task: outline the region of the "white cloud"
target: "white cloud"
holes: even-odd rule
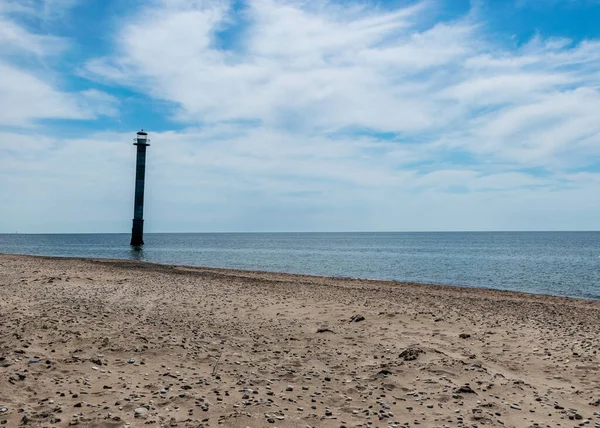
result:
[[[415,67],[425,70],[435,65],[446,64],[461,56],[464,50],[458,41],[468,37],[469,29],[463,26],[449,27],[441,25],[416,35],[406,32],[412,18],[421,8],[363,16],[355,13],[325,10],[300,9],[295,2],[282,4],[272,1],[250,2],[248,16],[252,24],[243,37],[246,42],[240,52],[219,50],[215,46],[215,33],[227,24],[227,9],[221,5],[192,7],[188,10],[170,6],[141,13],[119,35],[121,56],[91,61],[87,69],[96,76],[130,85],[135,85],[157,97],[181,104],[180,118],[188,122],[239,119],[258,119],[275,127],[295,122],[317,129],[337,128],[351,125],[398,130],[419,131],[448,120],[452,116],[441,106],[425,97],[420,98],[424,90],[431,90],[431,83],[419,88],[412,80],[404,82],[401,74],[389,73],[399,66],[406,74],[415,75]],[[436,51],[423,54],[429,48]]]
[[[20,55],[29,54],[39,56],[49,56],[58,54],[67,47],[67,41],[63,38],[50,35],[32,33],[12,19],[5,15],[2,15],[2,10],[0,7],[0,54],[9,55]]]
[[[247,20],[234,50],[219,49],[218,34],[233,22],[231,9],[224,3],[190,2],[160,3],[128,17],[119,35],[118,55],[90,61],[87,67],[88,76],[140,89],[181,106],[175,117],[189,124],[252,118],[273,127],[311,135],[315,132],[360,128],[401,133],[402,138],[423,140],[425,134],[436,147],[460,148],[480,157],[488,157],[517,164],[554,167],[562,162],[561,152],[581,149],[578,155],[568,157],[571,166],[583,160],[600,127],[593,125],[584,132],[570,133],[578,124],[591,125],[592,107],[600,100],[596,70],[600,63],[600,44],[593,40],[574,45],[569,40],[536,38],[515,52],[487,43],[482,35],[485,29],[471,18],[422,27],[422,17],[432,11],[427,3],[391,12],[364,7],[279,1],[263,0],[249,3],[243,18]]]
[[[461,82],[444,90],[443,95],[460,102],[467,103],[471,106],[481,106],[501,104],[519,104],[537,99],[547,91],[573,83],[576,80],[560,73],[537,73],[533,72],[523,73],[516,74],[503,73],[498,75],[476,77]],[[523,88],[528,88],[524,92]]]
[[[30,126],[38,119],[95,119],[98,115],[113,116],[117,114],[117,99],[100,91],[94,90],[89,90],[78,93],[61,92],[31,73],[15,67],[0,62],[0,110],[0,126]]]
[[[86,117],[84,113],[79,110],[75,100],[68,95],[59,92],[33,75],[11,66],[0,63],[0,101],[0,125],[11,126],[21,126],[29,124],[32,119],[41,118],[58,118],[81,119]]]
[[[55,61],[69,46],[69,41],[61,37],[38,33],[25,27],[17,16],[25,15],[40,18],[38,12],[42,10],[48,13],[54,13],[74,5],[74,1],[56,0],[47,0],[43,2],[16,2],[0,0],[0,126],[30,126],[40,119],[93,119],[101,115],[117,115],[117,99],[98,90],[86,90],[79,92],[67,92],[58,87],[61,80],[65,81],[58,72],[51,70],[46,63],[48,59]]]

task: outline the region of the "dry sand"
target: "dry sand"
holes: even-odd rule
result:
[[[0,423],[6,426],[103,426],[286,427],[497,426],[514,427],[577,426],[600,427],[600,302],[476,289],[170,266],[127,261],[63,259],[0,255]]]

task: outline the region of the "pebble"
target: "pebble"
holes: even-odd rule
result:
[[[141,418],[145,419],[148,415],[149,410],[147,408],[143,407],[137,407],[134,412],[134,416],[137,418]]]
[[[350,318],[349,322],[357,322],[364,321],[365,319],[365,317],[363,315],[359,314],[355,314]]]
[[[10,377],[10,381],[11,380],[16,382],[24,380],[26,377],[26,375],[21,373],[15,373]]]
[[[475,393],[475,391],[468,385],[463,385],[455,390],[454,392],[457,393]]]
[[[416,360],[419,356],[420,354],[425,353],[422,349],[415,347],[411,347],[406,349],[401,353],[399,354],[399,358],[401,358],[405,361],[411,361]]]

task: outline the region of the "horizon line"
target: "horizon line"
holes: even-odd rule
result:
[[[425,230],[403,231],[369,231],[365,230],[357,231],[240,231],[186,232],[145,232],[144,235],[177,234],[272,234],[336,234],[359,233],[367,234],[368,233],[571,233],[575,232],[580,233],[600,232],[600,230],[579,230],[576,229],[572,230]],[[132,232],[21,232],[18,231],[14,232],[0,232],[0,235],[130,235]]]

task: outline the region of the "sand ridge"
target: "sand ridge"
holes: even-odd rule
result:
[[[479,289],[160,265],[133,261],[74,259],[0,255],[0,423],[6,426],[66,426],[323,427],[464,426],[545,427],[600,426],[600,302]]]

